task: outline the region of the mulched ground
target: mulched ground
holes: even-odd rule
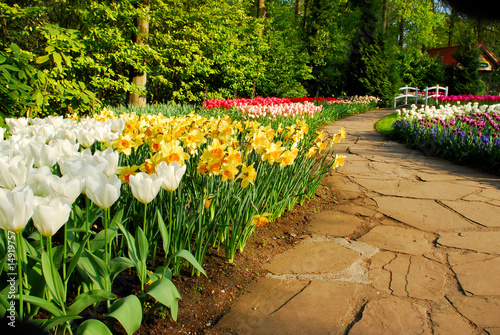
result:
[[[324,209],[332,207],[336,202],[335,198],[330,189],[320,186],[312,199],[301,206],[297,205],[292,211],[286,213],[275,221],[257,229],[250,238],[243,253],[236,256],[234,264],[230,264],[224,256],[223,251],[212,250],[208,253],[203,266],[208,276],[193,277],[188,274],[177,275],[173,280],[182,297],[180,301],[178,318],[177,322],[172,321],[167,310],[157,310],[149,317],[136,334],[214,334],[211,329],[223,315],[229,312],[232,304],[239,296],[246,292],[249,285],[265,275],[261,265],[269,261],[275,255],[291,248],[303,238],[308,236],[308,228],[312,215]],[[115,329],[114,333],[119,333],[120,329]]]

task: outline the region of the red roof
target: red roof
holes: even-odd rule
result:
[[[456,50],[458,46],[449,46],[451,47],[436,48],[432,49],[428,49],[427,52],[431,57],[433,57],[437,54],[438,54],[438,58],[443,57],[442,62],[445,65],[452,65],[457,63],[456,59],[453,58],[452,55]]]
[[[439,58],[443,56],[442,63],[445,65],[452,65],[457,63],[456,59],[451,56],[456,50],[458,46],[449,46],[451,47],[446,47],[430,49],[426,50],[428,54],[433,57],[437,54]],[[488,56],[492,61],[498,65],[500,65],[500,61],[486,46],[483,42],[478,42],[478,46],[484,54]]]

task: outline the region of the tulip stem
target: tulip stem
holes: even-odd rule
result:
[[[22,235],[21,231],[16,233],[17,249],[16,247],[17,255],[18,275],[18,279],[19,301],[19,315],[21,322],[23,319],[23,287],[22,266],[22,259],[21,261],[22,255],[21,245],[22,243]]]
[[[171,254],[174,254],[176,250],[175,246],[173,246],[172,241],[173,241],[172,236],[172,230],[173,222],[172,218],[173,196],[173,192],[169,192],[170,194],[169,214],[169,242],[169,246],[171,250]],[[166,258],[169,255],[165,255]]]
[[[91,203],[89,198],[86,195],[85,199],[86,205],[86,226],[85,239],[90,233],[90,221],[89,223],[90,209]],[[89,239],[87,239],[87,248],[89,248],[90,244]]]
[[[68,223],[64,224],[63,247],[63,261],[62,263],[63,279],[66,284],[67,277],[66,279],[66,268],[67,250],[67,224]]]
[[[143,224],[143,228],[145,236],[149,238],[148,234],[147,223],[147,203],[145,203],[144,206],[144,211]]]
[[[104,245],[105,251],[105,261],[108,266],[109,264],[108,245],[108,225],[109,209],[106,209],[104,213],[103,226],[104,226],[105,234],[105,247]]]

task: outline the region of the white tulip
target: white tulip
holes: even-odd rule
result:
[[[24,117],[19,117],[21,118],[6,118],[5,121],[11,130],[13,130],[17,128],[23,128],[27,127],[28,123],[28,119]]]
[[[46,166],[53,167],[57,161],[59,154],[59,150],[56,142],[53,141],[51,145],[32,142],[29,144],[32,156],[34,159],[34,163],[35,167]]]
[[[41,167],[36,169],[33,169],[27,179],[27,183],[32,190],[35,196],[45,197],[50,195],[50,184],[52,176],[57,177],[52,174],[50,167],[46,166]]]
[[[61,201],[60,199],[56,198],[35,197],[34,201],[33,224],[40,233],[42,235],[46,237],[51,237],[67,222],[71,211],[70,205]]]
[[[48,178],[49,191],[53,198],[59,198],[63,202],[67,203],[71,205],[75,202],[78,197],[82,192],[85,184],[85,180],[74,178],[68,175],[65,175],[60,178],[54,175],[53,175]]]
[[[20,155],[15,155],[17,156],[12,157],[8,162],[4,160],[0,160],[0,187],[8,188],[12,190],[14,187],[26,184],[29,175],[33,166],[33,160],[31,159],[29,160],[24,157]]]
[[[99,207],[105,210],[112,206],[118,199],[120,195],[121,182],[116,174],[108,178],[105,174],[100,173],[89,176],[86,179],[86,194],[91,201],[93,202]]]
[[[20,232],[25,226],[33,214],[33,205],[34,195],[32,190],[26,185],[16,187],[12,190],[0,188],[0,228],[16,233]]]
[[[94,154],[94,158],[97,162],[105,164],[104,172],[108,177],[114,174],[116,174],[118,166],[119,156],[118,152],[112,149],[113,148],[109,148],[104,151],[96,151]]]
[[[80,129],[77,133],[77,139],[80,144],[81,145],[86,148],[89,148],[95,141],[96,140],[95,135],[93,129],[87,128],[82,128],[84,129]]]
[[[140,172],[135,175],[131,175],[129,178],[130,185],[133,196],[139,201],[144,204],[151,202],[157,195],[163,183],[163,179],[155,174],[148,175],[148,173]]]
[[[178,188],[180,182],[186,170],[186,165],[180,166],[178,162],[174,161],[168,165],[163,160],[156,168],[157,173],[163,180],[162,187],[167,191],[171,192]]]

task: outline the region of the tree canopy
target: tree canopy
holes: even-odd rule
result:
[[[464,13],[439,0],[335,0],[244,0],[234,1],[200,0],[0,0],[0,111],[4,113],[38,115],[71,111],[87,112],[105,105],[152,103],[199,103],[206,99],[265,96],[285,97],[357,95],[366,93],[380,96],[387,102],[399,83],[421,85],[427,80],[443,80],[444,76],[438,60],[430,58],[424,51],[429,48],[462,44],[470,30],[495,53],[500,52],[500,38],[498,22]]]

